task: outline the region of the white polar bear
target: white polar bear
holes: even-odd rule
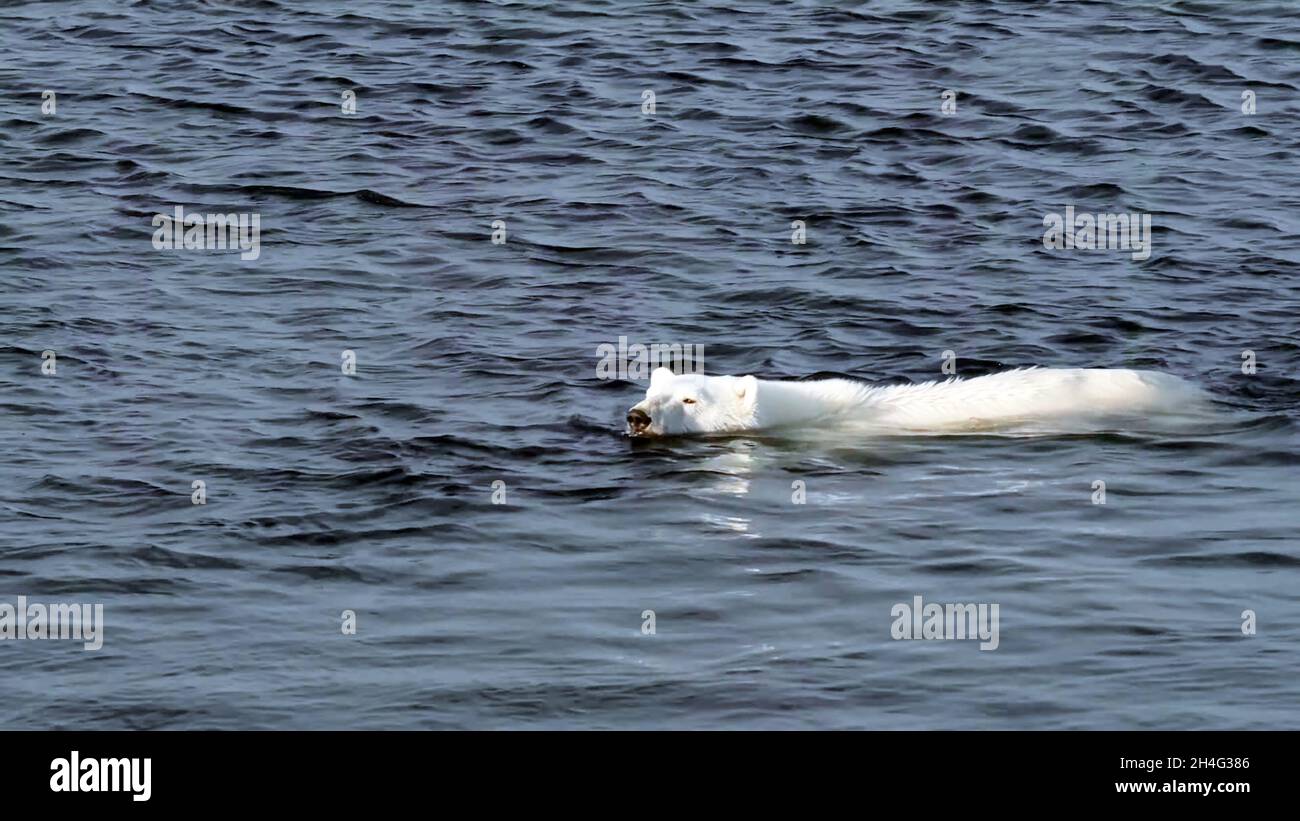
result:
[[[645,398],[627,413],[628,433],[636,437],[753,431],[793,426],[832,425],[850,423],[899,432],[933,432],[990,429],[1017,425],[1121,415],[1174,413],[1199,407],[1207,398],[1200,388],[1173,375],[1123,369],[1071,369],[1027,368],[974,378],[910,385],[872,386],[845,379],[810,381],[761,381],[752,376],[678,375],[663,367],[654,370]]]

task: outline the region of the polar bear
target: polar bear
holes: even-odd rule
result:
[[[679,375],[662,366],[653,372],[645,398],[627,412],[627,432],[634,437],[743,432],[797,426],[856,424],[900,432],[933,432],[995,429],[1017,425],[1125,415],[1147,415],[1188,411],[1203,404],[1206,398],[1200,388],[1176,376],[1156,372],[1121,369],[1078,369],[1026,368],[978,377],[907,385],[873,386],[845,379],[809,381],[768,381],[749,376]]]

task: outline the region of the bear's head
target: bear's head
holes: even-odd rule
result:
[[[662,436],[697,433],[718,433],[745,430],[753,428],[758,388],[756,377],[679,375],[661,366],[653,371],[645,399],[630,408],[627,415],[628,433],[635,437]]]

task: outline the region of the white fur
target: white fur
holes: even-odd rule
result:
[[[1121,415],[1142,415],[1178,412],[1199,404],[1206,398],[1199,388],[1171,374],[1123,369],[1021,369],[980,377],[910,385],[875,386],[844,379],[799,382],[758,380],[753,377],[677,375],[665,368],[655,369],[645,399],[630,409],[650,415],[650,427],[629,432],[643,436],[752,431],[794,426],[857,424],[903,432],[975,430]]]

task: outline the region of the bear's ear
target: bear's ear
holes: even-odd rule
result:
[[[758,383],[757,379],[751,374],[733,379],[733,386],[736,397],[742,409],[749,411],[754,407],[757,399]]]
[[[665,367],[659,367],[652,372],[650,380],[650,387],[652,390],[667,386],[672,380],[674,376],[673,372],[669,369]]]

